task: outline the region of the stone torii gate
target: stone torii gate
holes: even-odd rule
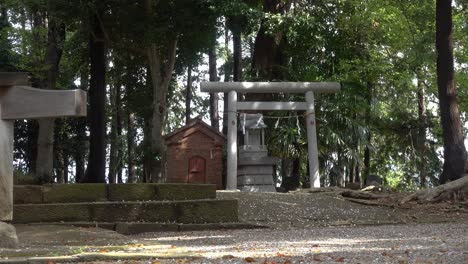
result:
[[[86,116],[86,93],[81,90],[69,90],[65,91],[36,89],[28,86],[28,77],[26,73],[0,73],[0,247],[15,247],[18,242],[15,229],[10,223],[13,218],[13,145],[14,141],[13,128],[14,119],[27,119],[57,117]]]
[[[314,92],[321,93],[331,93],[338,92],[341,88],[340,83],[334,82],[203,82],[201,85],[201,91],[210,93],[219,92],[228,93],[228,130],[227,134],[228,138],[227,147],[227,178],[226,189],[231,190],[237,189],[237,110],[306,110],[306,120],[308,147],[309,165],[309,172],[311,184],[311,188],[316,188],[320,187],[318,156],[314,102]],[[237,92],[242,93],[305,93],[306,102],[246,102],[248,101],[237,102]]]

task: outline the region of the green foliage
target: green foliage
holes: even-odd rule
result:
[[[330,175],[344,173],[349,177],[356,169],[364,174],[364,151],[369,150],[371,158],[369,172],[383,176],[391,188],[412,189],[419,184],[418,164],[425,163],[430,184],[435,184],[441,169],[440,152],[442,145],[439,119],[435,67],[435,1],[368,0],[292,1],[291,8],[281,15],[263,12],[263,1],[246,0],[224,1],[206,0],[150,1],[150,11],[143,1],[119,1],[5,0],[0,2],[0,71],[31,71],[34,80],[44,80],[46,69],[44,63],[47,35],[47,18],[55,18],[66,26],[66,34],[57,87],[61,89],[87,88],[89,74],[88,43],[90,37],[89,18],[97,8],[105,10],[101,20],[108,52],[107,85],[122,87],[121,109],[136,114],[137,171],[141,174],[148,143],[143,140],[149,135],[153,103],[151,80],[148,76],[148,62],[145,48],[153,42],[165,61],[164,47],[172,37],[177,36],[178,42],[175,70],[167,95],[168,112],[165,133],[184,124],[184,97],[187,67],[192,67],[195,76],[193,106],[193,116],[206,114],[208,107],[207,96],[198,94],[196,83],[206,79],[206,54],[209,47],[217,46],[218,59],[225,65],[219,65],[219,75],[232,72],[232,53],[218,39],[225,29],[243,34],[243,51],[244,79],[249,80],[249,65],[256,35],[261,23],[267,26],[267,32],[278,41],[285,35],[286,65],[280,65],[287,81],[341,81],[343,90],[336,94],[316,94],[316,112],[322,182],[331,183]],[[270,128],[267,138],[271,154],[285,159],[300,158],[301,181],[305,184],[307,180],[307,144],[303,113],[287,112],[267,113],[267,123]],[[456,1],[453,6],[454,46],[458,99],[463,120],[468,123],[468,50],[468,14],[464,1]],[[34,122],[18,121],[15,130],[15,167],[27,173],[33,165],[37,128]],[[58,128],[56,141],[71,138],[71,155],[75,155],[75,150],[86,156],[86,146],[78,136],[78,124],[69,123]],[[427,121],[422,124],[418,109],[418,92],[424,92],[423,97],[427,103]],[[422,125],[426,134],[424,156],[418,152],[418,134]],[[302,101],[304,96],[286,94],[277,96],[283,101]],[[120,141],[125,141],[126,128],[123,120],[123,134]]]

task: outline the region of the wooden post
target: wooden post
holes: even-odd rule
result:
[[[320,186],[319,168],[318,159],[318,152],[316,132],[315,110],[314,107],[314,93],[310,91],[305,94],[307,106],[306,117],[307,136],[308,144],[309,171],[310,182],[311,188],[319,188]]]
[[[231,90],[228,94],[228,131],[227,135],[228,139],[227,146],[227,171],[226,190],[237,190],[237,92]]]
[[[14,119],[41,118],[71,116],[86,116],[86,95],[84,91],[78,90],[61,91],[36,89],[28,86],[15,86],[27,84],[27,75],[23,73],[0,73],[0,248],[5,247],[16,247],[18,242],[15,229],[10,223],[13,219],[13,142],[14,144],[13,125]]]

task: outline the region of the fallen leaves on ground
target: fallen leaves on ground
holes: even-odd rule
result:
[[[322,260],[319,256],[315,255],[313,256],[313,260],[318,262],[322,262]]]
[[[341,257],[335,260],[337,262],[344,262],[345,260],[345,258],[343,257]]]

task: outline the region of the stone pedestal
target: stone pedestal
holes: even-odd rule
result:
[[[238,189],[242,191],[259,192],[276,192],[275,184],[273,180],[273,165],[277,163],[277,158],[273,157],[268,157],[266,146],[257,146],[259,145],[251,146],[247,145],[241,147],[239,150],[238,173],[237,182]]]
[[[4,222],[0,222],[0,248],[14,248],[18,246],[18,239],[16,234],[16,230],[14,226]]]

